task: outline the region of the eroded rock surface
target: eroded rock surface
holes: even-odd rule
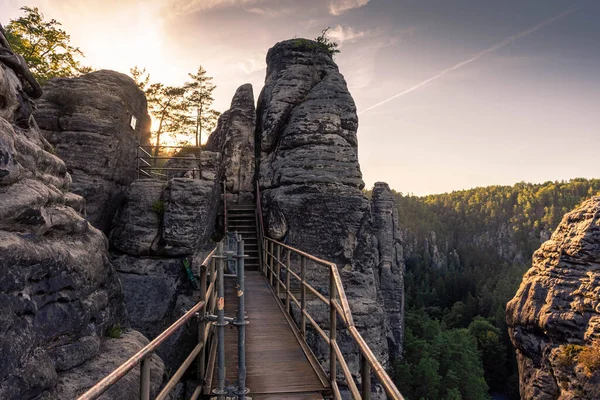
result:
[[[202,177],[191,178],[178,177],[165,181],[142,179],[135,181],[127,191],[110,238],[113,261],[123,288],[126,307],[131,325],[152,340],[174,322],[198,300],[192,297],[195,288],[184,266],[185,261],[193,270],[216,245],[212,240],[220,204],[220,180],[221,174],[219,153],[202,151]],[[180,330],[157,351],[169,369],[176,370],[197,342],[196,333],[193,328]]]
[[[222,154],[222,168],[229,200],[234,203],[247,203],[253,201],[255,165],[255,129],[256,113],[252,86],[248,83],[238,88],[232,100],[230,109],[226,111],[220,116],[216,130],[210,135],[205,148]]]
[[[516,348],[519,367],[521,398],[526,399],[600,399],[600,197],[594,197],[566,215],[552,236],[534,254],[532,267],[525,275],[517,293],[507,306],[507,319],[511,339]]]
[[[97,383],[97,375],[106,376],[113,372],[115,367],[123,363],[149,343],[148,339],[136,331],[130,330],[125,332],[118,338],[108,338],[99,343],[99,348],[94,348],[98,356],[91,359],[82,364],[79,368],[68,371],[60,376],[57,386],[52,390],[42,395],[39,400],[75,399],[86,391],[90,387]],[[101,400],[139,399],[140,379],[140,368],[138,365],[101,396]],[[154,353],[150,358],[150,384],[151,399],[158,394],[160,385],[163,379],[164,365],[162,360]]]
[[[137,149],[138,145],[147,145],[150,135],[150,122],[145,95],[130,77],[114,71],[100,70],[79,77],[52,79],[44,87],[44,94],[38,102],[35,117],[47,140],[54,146],[57,155],[64,160],[73,179],[72,190],[86,199],[87,219],[96,227],[107,232],[124,190],[136,177]],[[136,119],[132,126],[132,118]]]
[[[80,214],[84,204],[83,198],[69,192],[71,178],[63,161],[52,153],[52,147],[44,138],[31,114],[33,105],[29,96],[38,93],[21,78],[27,68],[21,58],[19,68],[9,68],[4,62],[0,62],[0,186],[0,304],[0,399],[61,398],[51,394],[68,374],[80,373],[82,366],[96,362],[105,344],[104,333],[124,320],[121,289],[114,269],[109,260],[107,239],[99,230],[91,226]],[[86,371],[87,387],[101,379],[105,371],[90,366]],[[111,353],[102,355],[105,364],[114,370],[122,360]],[[0,33],[0,61],[13,56]],[[155,384],[162,382],[162,370],[156,369],[161,378]],[[134,394],[122,391],[124,398]]]
[[[264,216],[269,236],[336,263],[340,269],[357,325],[382,364],[388,366],[388,360],[401,353],[402,328],[403,264],[395,203],[387,185],[378,183],[371,203],[362,192],[364,186],[357,155],[357,137],[358,119],[355,105],[344,80],[330,54],[315,42],[303,39],[294,39],[279,43],[269,50],[267,57],[267,79],[258,102],[257,113],[257,143],[260,147],[260,182]],[[316,268],[309,271],[309,278],[324,292],[328,291],[328,274]],[[326,314],[315,305],[314,312],[327,328]],[[344,353],[357,351],[341,336]],[[349,360],[354,372],[358,370],[357,357],[350,355]]]

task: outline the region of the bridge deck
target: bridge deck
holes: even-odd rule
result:
[[[328,392],[328,384],[322,373],[318,374],[311,364],[300,342],[291,327],[267,283],[258,271],[248,271],[246,275],[246,307],[249,323],[246,328],[247,387],[251,390],[250,396],[255,400],[278,399],[303,399],[310,400],[323,398],[323,393]],[[230,386],[237,382],[237,328],[228,325],[225,332],[226,376]],[[237,302],[235,287],[235,279],[226,279],[226,287],[225,308],[227,316],[235,317]],[[216,366],[212,388],[216,387]],[[309,356],[315,364],[314,357]]]

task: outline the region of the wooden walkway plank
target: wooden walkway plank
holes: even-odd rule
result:
[[[246,312],[249,323],[246,327],[247,386],[251,392],[250,397],[258,399],[303,399],[310,400],[323,398],[323,392],[328,391],[313,368],[287,321],[268,285],[258,271],[248,271],[246,275]],[[237,328],[231,325],[225,329],[226,378],[230,385],[235,385],[237,378]],[[225,312],[227,316],[236,317],[237,301],[234,278],[227,278],[226,283]],[[212,388],[216,387],[216,372],[215,370]]]

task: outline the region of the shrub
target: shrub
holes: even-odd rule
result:
[[[161,215],[162,215],[165,213],[166,207],[165,203],[161,200],[158,200],[152,204],[152,211],[153,211]]]
[[[122,331],[120,325],[121,324],[117,324],[107,329],[106,333],[106,337],[107,336],[111,338],[115,338],[117,339],[121,337]]]
[[[573,344],[569,344],[560,347],[556,355],[556,360],[559,366],[566,367],[571,367],[576,364],[575,359],[577,356],[585,347]]]
[[[600,370],[600,342],[596,342],[591,345],[584,347],[580,352],[578,356],[578,361],[585,367],[586,371],[590,374],[594,373]]]

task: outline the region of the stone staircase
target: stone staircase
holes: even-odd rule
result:
[[[228,205],[227,210],[227,227],[229,232],[236,232],[242,236],[245,246],[245,253],[248,257],[245,261],[245,269],[249,271],[259,271],[258,238],[255,211],[255,206],[251,204],[247,205]]]

